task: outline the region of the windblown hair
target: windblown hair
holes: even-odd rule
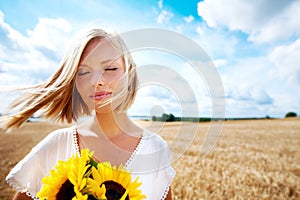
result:
[[[126,69],[126,74],[128,82],[125,93],[125,99],[117,109],[119,111],[125,111],[130,107],[134,100],[136,93],[138,82],[136,71],[136,66],[126,46],[120,36],[116,34],[108,33],[100,29],[91,29],[83,34],[76,40],[74,42],[66,53],[62,60],[59,68],[49,79],[42,83],[26,88],[23,94],[11,103],[9,107],[10,110],[15,110],[13,114],[6,115],[0,118],[0,128],[15,128],[20,126],[39,110],[43,117],[52,119],[63,122],[66,121],[70,123],[77,120],[80,116],[89,115],[91,114],[91,109],[86,105],[76,89],[75,82],[79,63],[87,45],[94,39],[107,39],[110,43],[123,52],[123,58]]]

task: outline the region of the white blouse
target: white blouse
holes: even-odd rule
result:
[[[51,133],[32,149],[31,152],[12,169],[6,178],[6,181],[17,191],[25,193],[34,199],[39,199],[35,196],[40,190],[42,186],[42,178],[49,175],[50,170],[54,169],[59,160],[66,160],[76,153],[80,155],[76,127],[60,129]],[[131,171],[133,180],[138,176],[139,180],[143,184],[139,187],[149,200],[160,200],[165,199],[169,189],[172,180],[176,173],[170,164],[171,160],[167,143],[158,135],[148,131],[144,130],[143,136],[130,157],[125,164],[127,170]]]

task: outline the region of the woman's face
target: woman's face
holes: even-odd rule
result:
[[[76,87],[83,100],[88,106],[91,109],[93,109],[97,112],[105,112],[115,108],[120,105],[122,100],[119,98],[113,101],[113,105],[111,102],[112,97],[120,92],[125,85],[124,76],[125,71],[125,67],[121,51],[113,46],[108,40],[104,39],[97,39],[90,42],[87,46],[82,55],[81,61],[80,61],[76,78]],[[103,107],[103,103],[109,101],[110,103]]]

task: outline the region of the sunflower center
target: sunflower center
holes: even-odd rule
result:
[[[104,184],[106,188],[106,192],[105,195],[107,199],[108,200],[119,200],[123,195],[126,191],[126,189],[120,184],[116,182],[109,180],[109,181],[102,182],[101,187],[103,183]],[[129,196],[127,195],[125,199],[125,200],[129,200]]]
[[[56,199],[59,200],[70,200],[75,196],[76,196],[75,192],[74,191],[74,185],[68,180],[66,180],[62,185],[59,191],[56,195]]]

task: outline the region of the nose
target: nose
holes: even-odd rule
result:
[[[98,72],[94,72],[92,76],[90,81],[92,86],[95,87],[99,86],[103,86],[105,82],[104,79],[103,73],[100,71]]]

